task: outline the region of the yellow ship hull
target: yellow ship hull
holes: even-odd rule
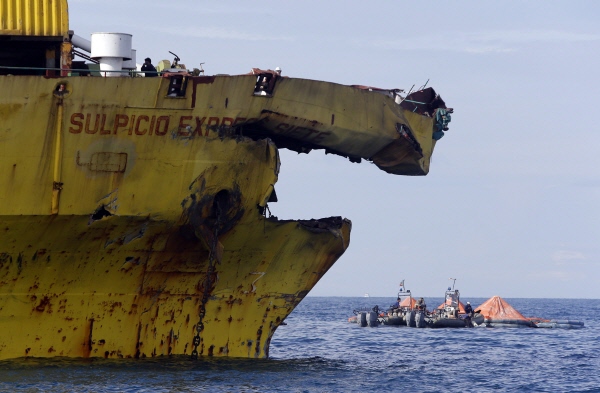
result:
[[[281,221],[264,214],[270,201],[276,201],[274,190],[280,166],[277,148],[284,146],[300,151],[320,148],[355,159],[368,159],[392,174],[426,175],[433,146],[434,119],[405,110],[386,95],[329,83],[283,77],[268,97],[254,95],[255,76],[186,77],[187,90],[169,95],[172,79],[12,76],[0,77],[0,294],[0,360],[25,356],[114,357],[144,357],[170,354],[267,358],[270,339],[278,326],[349,246],[350,221],[337,217],[319,220]]]
[[[67,356],[72,357],[144,357],[192,353],[192,343],[199,317],[208,267],[207,252],[192,235],[187,237],[173,222],[151,220],[145,217],[116,217],[89,225],[89,217],[79,216],[63,217],[31,216],[10,218],[2,217],[4,250],[9,243],[11,251],[0,254],[0,276],[2,291],[0,298],[2,338],[0,358]],[[222,259],[216,266],[203,320],[204,328],[197,351],[199,355],[262,358],[268,356],[269,343],[274,331],[345,249],[349,232],[349,222],[337,220],[325,230],[310,225],[315,223],[282,222],[254,219],[243,224],[225,240]]]
[[[3,122],[0,130],[2,175],[0,227],[0,326],[3,338],[0,347],[0,359],[28,356],[113,357],[143,357],[197,352],[201,355],[267,358],[269,343],[274,331],[349,245],[350,221],[336,218],[314,221],[280,221],[260,214],[273,192],[279,169],[279,159],[275,145],[266,139],[255,141],[246,137],[220,138],[217,132],[202,128],[202,137],[176,137],[177,128],[168,129],[169,135],[139,136],[125,128],[116,134],[74,132],[73,112],[102,110],[102,116],[118,118],[120,112],[130,111],[127,105],[88,104],[83,95],[72,101],[52,94],[57,81],[26,77],[4,77],[0,79],[1,88],[21,91],[22,100],[0,104]],[[85,78],[68,79],[74,96],[80,82],[88,88]],[[173,111],[153,110],[150,117],[171,116]],[[199,322],[203,327],[198,345],[192,344]]]

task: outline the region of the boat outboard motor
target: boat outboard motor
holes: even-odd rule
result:
[[[374,311],[371,311],[367,313],[367,322],[368,326],[373,327],[379,326],[377,325],[379,324],[378,317],[378,313]]]
[[[366,327],[367,325],[367,323],[366,312],[362,311],[357,314],[357,323],[362,327]]]
[[[425,328],[427,325],[425,318],[425,312],[421,310],[420,310],[416,312],[415,319],[415,324],[417,328]]]

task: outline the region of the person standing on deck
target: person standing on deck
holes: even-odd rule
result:
[[[145,77],[154,77],[158,76],[156,68],[153,66],[150,58],[146,58],[144,63],[141,68],[141,71],[145,73]]]

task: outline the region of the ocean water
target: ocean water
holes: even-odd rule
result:
[[[357,324],[346,322],[353,309],[378,305],[384,309],[394,302],[394,298],[368,298],[310,297],[305,299],[276,332],[270,346],[270,360],[228,359],[205,359],[193,361],[186,357],[132,360],[78,359],[23,359],[0,362],[0,392],[361,392],[365,391],[410,392],[600,392],[600,300],[528,299],[505,299],[524,315],[558,319],[583,320],[586,328],[573,330],[520,328],[428,329],[386,326],[360,328]],[[430,306],[442,303],[443,299],[425,298]],[[478,305],[487,299],[460,299]]]

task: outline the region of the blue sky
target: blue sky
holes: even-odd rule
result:
[[[167,51],[174,51],[190,69],[203,62],[207,74],[243,74],[253,67],[270,68],[281,67],[286,76],[389,88],[408,88],[429,82],[455,111],[449,131],[436,147],[429,176],[415,178],[389,175],[368,163],[357,164],[316,150],[307,156],[281,150],[282,166],[276,189],[280,201],[270,207],[273,214],[286,219],[306,219],[341,215],[354,222],[350,248],[310,293],[316,296],[394,296],[401,280],[418,296],[441,296],[451,277],[457,278],[456,285],[465,297],[547,297],[600,298],[600,120],[595,107],[600,97],[600,3],[592,1],[502,1],[413,2],[403,1],[329,1],[325,2],[223,1],[218,3],[199,1],[96,1],[72,0],[69,4],[71,30],[88,39],[91,32],[131,32],[139,63],[147,55],[155,61],[173,57]]]

